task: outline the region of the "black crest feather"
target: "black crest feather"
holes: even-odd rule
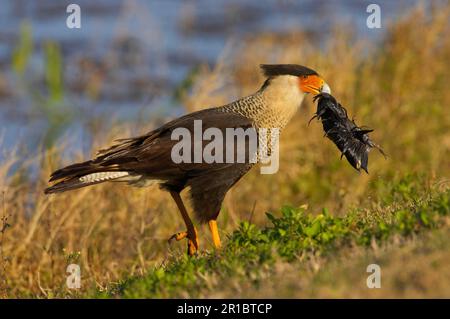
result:
[[[322,93],[314,96],[314,101],[318,101],[317,111],[312,119],[317,118],[321,120],[325,134],[338,148],[341,152],[341,159],[344,155],[350,164],[359,171],[361,168],[368,172],[368,155],[371,148],[375,147],[385,156],[386,156],[381,147],[370,140],[368,133],[372,132],[372,129],[358,127],[354,121],[348,118],[346,109],[342,107],[332,95],[326,93]]]
[[[260,66],[263,72],[266,77],[270,77],[284,75],[302,76],[303,75],[318,75],[317,72],[307,67],[301,65],[291,64],[261,64]]]

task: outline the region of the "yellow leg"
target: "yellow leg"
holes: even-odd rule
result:
[[[182,240],[180,239],[188,238],[188,245],[187,252],[189,256],[195,255],[198,250],[199,246],[198,236],[197,231],[192,222],[183,203],[179,193],[175,192],[170,192],[181,214],[188,231],[184,232],[178,233],[172,236],[171,239]]]
[[[216,220],[210,220],[208,223],[212,236],[214,245],[216,248],[220,248],[221,247],[221,243],[219,234]]]

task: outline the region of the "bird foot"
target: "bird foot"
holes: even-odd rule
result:
[[[178,233],[177,233],[171,236],[168,240],[169,244],[170,243],[174,240],[179,241],[187,237],[188,233],[186,232],[180,232]]]
[[[182,232],[177,233],[171,236],[168,240],[169,244],[174,240],[179,241],[183,239],[188,238],[187,254],[190,256],[192,256],[196,254],[198,250],[199,245],[198,242],[198,237],[196,229],[194,227],[194,231],[190,235],[188,231]]]

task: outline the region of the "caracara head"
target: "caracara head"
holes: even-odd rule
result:
[[[290,88],[293,92],[298,91],[304,94],[311,93],[315,95],[322,93],[331,93],[330,87],[325,82],[319,75],[317,72],[305,66],[293,64],[262,64],[261,67],[264,74],[267,78],[266,82],[264,86],[271,86],[275,85],[284,90],[289,90]]]

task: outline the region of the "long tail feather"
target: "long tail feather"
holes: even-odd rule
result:
[[[129,176],[129,173],[124,171],[118,171],[116,172],[98,172],[85,175],[81,176],[73,176],[61,181],[46,189],[44,191],[46,194],[62,192],[66,191],[80,188],[108,181],[111,181],[125,178],[125,177]]]
[[[65,178],[72,177],[76,175],[79,176],[86,175],[90,173],[94,172],[98,170],[98,166],[93,164],[91,160],[83,162],[74,164],[73,164],[57,170],[52,173],[50,178],[50,182]]]

